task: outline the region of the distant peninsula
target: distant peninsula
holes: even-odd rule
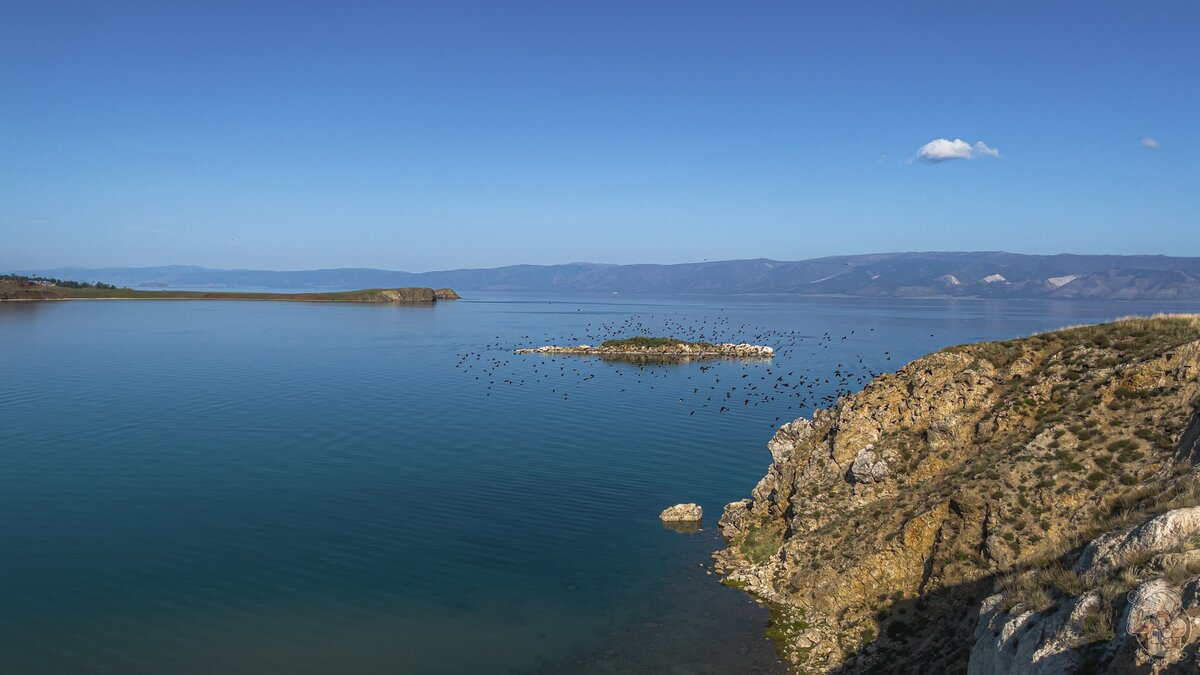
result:
[[[38,277],[27,277],[16,275],[0,276],[0,301],[111,300],[236,300],[359,303],[431,303],[441,300],[453,300],[461,298],[454,290],[447,288],[436,289],[423,287],[381,288],[336,292],[290,293],[206,291],[150,290],[122,288],[103,283],[85,283]]]
[[[682,341],[675,338],[638,336],[629,338],[607,340],[597,346],[583,344],[575,346],[546,345],[541,347],[517,349],[516,354],[576,355],[622,358],[673,359],[714,358],[772,358],[775,352],[771,346],[747,344],[695,342]]]

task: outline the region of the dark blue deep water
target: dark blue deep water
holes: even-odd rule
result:
[[[777,424],[804,413],[840,386],[858,389],[865,371],[890,369],[941,346],[1179,307],[1082,303],[745,298],[543,297],[469,293],[467,299],[427,307],[246,302],[114,301],[0,304],[0,673],[682,673],[779,672],[769,643],[762,636],[766,611],[706,573],[710,552],[721,545],[714,526],[724,503],[746,496],[770,462],[765,444]],[[774,343],[782,351],[773,363],[647,365],[512,355],[511,348],[528,342],[584,341],[639,331]],[[656,519],[661,508],[680,501],[699,501],[707,513],[703,531],[688,535],[664,529]]]

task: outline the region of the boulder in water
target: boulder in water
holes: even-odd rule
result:
[[[661,512],[660,519],[665,522],[699,522],[702,518],[702,509],[699,505],[692,503],[682,503],[667,508]]]

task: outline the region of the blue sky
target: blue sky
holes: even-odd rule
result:
[[[414,271],[520,263],[685,261],[762,257],[783,259],[898,250],[1004,250],[1033,253],[1159,253],[1199,256],[1199,2],[757,3],[655,2],[6,2],[0,34],[0,268],[170,264],[289,269],[362,265]],[[918,159],[920,148],[939,139],[932,156],[969,155],[937,163]]]

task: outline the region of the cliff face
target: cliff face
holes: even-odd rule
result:
[[[947,671],[1024,672],[1010,660],[990,670],[980,665],[990,652],[1007,648],[995,636],[1017,612],[1025,625],[1078,605],[1079,597],[1125,575],[1124,580],[1079,612],[1107,620],[1128,637],[1129,594],[1156,574],[1149,566],[1131,572],[1124,556],[1116,567],[1075,566],[1087,543],[1103,533],[1128,528],[1155,514],[1200,503],[1191,475],[1198,435],[1197,406],[1200,390],[1200,317],[1161,317],[1065,330],[1019,340],[954,347],[923,357],[826,409],[782,427],[768,443],[773,462],[750,498],[727,506],[720,525],[730,546],[714,556],[727,581],[775,604],[771,633],[786,659],[806,671]],[[1109,665],[1115,655],[1073,643],[1059,650]],[[1188,547],[1187,541],[1144,545],[1141,558]],[[1086,635],[1094,647],[1105,633],[1098,629]]]

